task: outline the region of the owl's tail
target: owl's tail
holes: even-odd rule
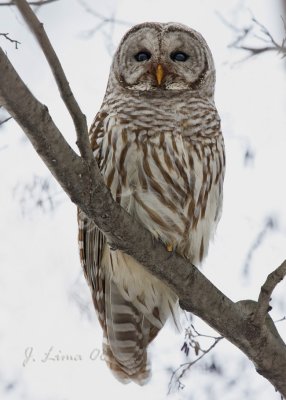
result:
[[[108,366],[117,379],[123,383],[128,383],[132,381],[140,385],[147,383],[151,376],[150,366],[147,357],[147,346],[154,338],[158,334],[159,329],[151,325],[144,315],[137,310],[132,303],[124,299],[120,293],[116,285],[111,278],[105,281],[106,329],[104,333],[103,346],[103,353]]]

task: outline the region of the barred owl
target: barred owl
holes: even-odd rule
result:
[[[115,54],[103,103],[90,129],[91,146],[103,177],[115,200],[158,239],[165,243],[168,250],[177,252],[198,266],[207,254],[209,242],[213,235],[221,213],[225,159],[223,139],[220,128],[220,121],[214,102],[215,69],[210,49],[201,35],[194,30],[178,23],[144,23],[135,26],[125,34]],[[124,383],[132,381],[142,385],[150,378],[150,368],[147,356],[147,348],[156,336],[169,316],[177,323],[178,299],[171,289],[149,273],[133,258],[121,251],[111,249],[107,243],[104,235],[80,209],[78,214],[80,255],[83,268],[103,332],[103,351],[106,362],[116,377]]]

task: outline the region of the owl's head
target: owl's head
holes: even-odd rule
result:
[[[137,25],[130,29],[123,38],[115,54],[111,71],[112,81],[124,88],[128,90],[146,92],[163,91],[197,91],[202,95],[211,98],[213,97],[215,78],[215,69],[211,52],[206,42],[200,34],[194,30],[181,24],[175,23],[155,23],[151,22]]]

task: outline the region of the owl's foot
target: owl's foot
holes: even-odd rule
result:
[[[174,248],[172,244],[173,243],[167,243],[166,248],[168,252],[173,252]]]

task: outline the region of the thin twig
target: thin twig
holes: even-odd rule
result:
[[[11,117],[7,117],[7,118],[1,121],[0,122],[0,127],[2,125],[11,119],[13,118]]]
[[[219,339],[223,338],[220,335],[220,337],[208,335],[202,334],[197,331],[193,324],[191,324],[192,329],[193,329],[197,336],[198,337],[202,337],[216,340]]]
[[[57,84],[60,94],[73,120],[77,135],[77,143],[82,157],[87,160],[93,163],[93,154],[90,145],[88,135],[88,130],[85,116],[82,112],[72,92],[66,77],[64,71],[56,54],[45,31],[42,23],[38,19],[27,2],[26,0],[14,0],[18,8],[26,22],[34,34],[49,64]]]
[[[213,344],[206,350],[203,351],[201,355],[194,360],[193,361],[181,364],[177,369],[173,371],[168,387],[168,394],[170,394],[173,386],[174,384],[174,378],[177,385],[178,389],[180,389],[184,387],[184,386],[181,381],[181,380],[187,371],[195,364],[199,361],[217,345],[219,341],[223,339],[223,337],[217,337]],[[175,376],[180,372],[179,376]]]
[[[278,283],[282,281],[286,275],[286,259],[278,268],[269,274],[266,280],[261,289],[258,300],[258,305],[253,317],[253,323],[260,326],[263,324],[267,315],[269,307],[269,301],[270,303],[272,293]]]
[[[130,22],[123,20],[117,19],[113,16],[109,17],[107,17],[99,13],[93,9],[83,0],[79,0],[79,2],[82,6],[86,12],[92,15],[97,18],[101,21],[105,23],[110,23],[115,24],[113,23],[124,25],[130,26]]]
[[[275,320],[274,322],[275,324],[281,322],[285,321],[286,320],[286,316],[284,316],[284,317],[278,320]]]
[[[245,259],[243,273],[246,276],[248,276],[252,260],[255,253],[267,236],[269,232],[274,230],[277,229],[277,224],[275,219],[273,216],[269,216],[265,221],[263,226],[261,230],[257,235],[248,252]]]
[[[18,45],[21,44],[19,41],[12,39],[8,36],[10,34],[8,33],[0,33],[0,37],[1,36],[5,37],[9,42],[10,40],[10,42],[15,44],[15,49],[18,49]]]
[[[217,12],[218,16],[225,25],[236,33],[237,37],[228,47],[248,51],[249,53],[249,58],[263,53],[271,51],[275,51],[282,55],[282,57],[286,57],[286,25],[284,19],[282,18],[285,34],[285,36],[282,40],[281,45],[276,41],[268,29],[261,23],[252,15],[251,18],[252,25],[248,26],[244,28],[238,28],[224,18],[221,14]],[[245,44],[246,39],[250,37],[251,34],[260,41],[267,43],[268,45],[260,47],[258,46],[256,47]],[[258,27],[262,35],[257,35],[253,30]]]
[[[83,36],[86,38],[89,38],[96,34],[99,30],[100,31],[107,43],[106,45],[109,55],[112,56],[114,52],[113,37],[114,29],[115,25],[122,25],[130,27],[132,25],[130,22],[119,19],[116,18],[114,12],[112,15],[108,16],[99,13],[92,8],[83,0],[78,0],[79,4],[83,7],[85,11],[94,17],[97,21],[94,27],[90,28],[83,32]]]
[[[58,1],[59,0],[41,0],[39,1],[32,1],[27,3],[30,5],[40,6],[51,3]],[[16,2],[14,1],[9,1],[11,2],[0,3],[0,6],[12,6],[16,5]]]

